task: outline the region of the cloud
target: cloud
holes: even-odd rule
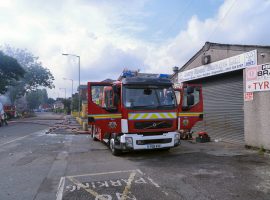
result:
[[[266,27],[269,22],[270,16],[269,10],[270,10],[270,0],[226,0],[220,7],[216,15],[210,18],[203,20],[201,20],[195,15],[191,17],[188,23],[187,29],[180,31],[178,35],[166,43],[161,45],[159,49],[153,57],[155,59],[148,59],[152,66],[158,66],[158,70],[170,72],[171,68],[166,69],[161,66],[182,66],[203,46],[206,41],[221,43],[236,44],[243,44],[266,45],[270,45],[270,37],[269,39],[270,29]]]
[[[6,43],[19,48],[27,48],[40,58],[44,66],[49,68],[55,76],[56,90],[49,92],[55,97],[59,92],[59,88],[67,87],[69,93],[71,88],[67,82],[63,81],[63,77],[74,79],[74,88],[78,82],[78,66],[76,58],[61,56],[62,53],[76,54],[81,56],[81,73],[82,83],[92,80],[99,81],[109,78],[117,78],[124,68],[139,69],[144,72],[165,73],[172,73],[172,66],[181,66],[201,48],[206,41],[222,43],[256,44],[267,45],[270,41],[270,31],[267,27],[270,16],[270,0],[225,0],[214,16],[202,20],[196,15],[191,16],[185,29],[180,30],[174,38],[164,38],[158,43],[137,37],[151,29],[151,24],[145,22],[149,16],[154,17],[157,13],[147,12],[145,5],[152,0],[135,0],[127,1],[117,0],[113,1],[97,0],[86,0],[46,1],[46,5],[43,1],[15,0],[10,3],[0,3],[0,29],[5,31],[0,31],[0,44]],[[163,30],[157,30],[157,34]]]

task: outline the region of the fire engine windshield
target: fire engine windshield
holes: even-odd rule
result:
[[[124,86],[123,96],[124,100],[123,98],[124,105],[126,108],[139,109],[156,109],[154,108],[163,109],[168,109],[175,108],[176,106],[176,100],[173,88],[171,87],[142,87],[126,86],[125,88]]]

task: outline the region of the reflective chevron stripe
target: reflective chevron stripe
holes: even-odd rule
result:
[[[88,115],[88,117],[94,117],[96,119],[107,119],[118,118],[122,118],[122,114],[91,114],[93,115]]]
[[[172,119],[177,118],[177,113],[175,112],[164,112],[162,113],[158,112],[156,113],[129,113],[128,115],[128,119],[133,120],[152,119]]]

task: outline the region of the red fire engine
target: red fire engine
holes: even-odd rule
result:
[[[16,107],[12,105],[4,105],[3,107],[6,114],[7,114],[8,118],[14,118],[16,114]]]
[[[181,88],[177,88],[175,93],[173,85],[167,75],[147,75],[125,71],[119,80],[113,83],[99,82],[88,82],[88,122],[91,135],[94,140],[102,141],[109,145],[113,155],[117,155],[124,151],[148,149],[168,149],[180,145],[180,135],[178,130],[183,129],[190,129],[197,121],[201,120],[203,105],[201,86],[189,86],[185,85]]]

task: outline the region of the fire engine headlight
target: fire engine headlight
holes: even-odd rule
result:
[[[127,148],[128,147],[133,147],[133,141],[132,137],[126,137],[125,140]]]
[[[177,145],[180,143],[180,134],[178,133],[174,135],[174,144]]]

